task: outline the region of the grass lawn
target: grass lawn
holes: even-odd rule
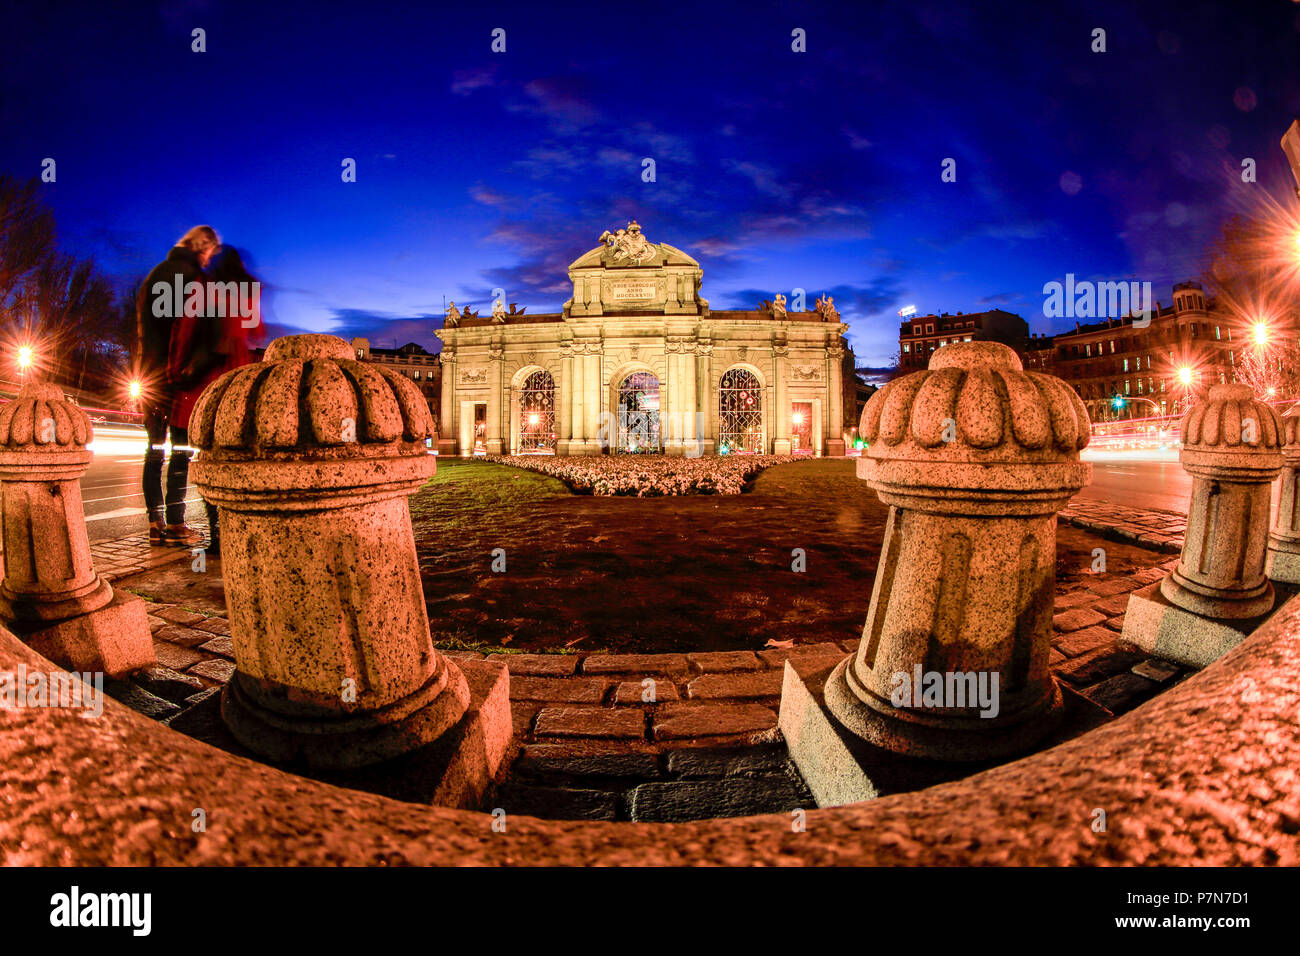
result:
[[[562,482],[530,471],[481,462],[442,460],[437,475],[409,500],[433,635],[438,646],[512,650],[643,652],[762,649],[769,639],[807,643],[858,638],[866,617],[887,511],[856,473],[854,460],[819,459],[775,466],[759,475],[748,493],[737,496],[698,495],[639,499],[572,494]],[[1151,552],[1101,540],[1067,525],[1058,531],[1058,592],[1086,586],[1094,546],[1106,546],[1109,573],[1124,573],[1153,564]],[[495,547],[506,550],[506,572],[491,571]],[[806,551],[806,572],[791,569],[793,548]]]

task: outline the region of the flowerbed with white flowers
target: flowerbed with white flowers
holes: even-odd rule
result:
[[[758,455],[713,456],[694,458],[641,455],[601,455],[588,457],[486,456],[488,461],[536,471],[560,479],[576,492],[604,496],[622,495],[644,497],[708,494],[737,495],[743,492],[745,483],[762,470],[774,465],[803,460],[794,456]]]

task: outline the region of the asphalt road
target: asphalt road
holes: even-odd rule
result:
[[[82,494],[88,533],[91,541],[109,540],[145,530],[148,525],[141,482],[142,462],[145,442],[143,429],[126,426],[100,425],[95,427],[94,458],[81,482]],[[187,496],[187,521],[204,515],[203,504],[196,491],[190,486]]]
[[[1093,459],[1093,483],[1081,491],[1074,500],[1079,501],[1094,500],[1128,507],[1163,510],[1187,514],[1192,480],[1176,460],[1158,461],[1122,459],[1118,460],[1099,460]]]

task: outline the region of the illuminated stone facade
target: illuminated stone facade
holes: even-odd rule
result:
[[[700,295],[702,269],[697,261],[668,243],[649,243],[635,222],[599,238],[602,244],[578,258],[567,270],[574,292],[559,314],[525,314],[495,303],[491,317],[463,314],[452,305],[443,330],[440,454],[553,453],[557,454],[660,453],[689,456],[741,452],[843,455],[854,424],[844,420],[854,412],[852,358],[843,338],[847,330],[829,298],[802,312],[780,295],[753,311],[714,311]]]

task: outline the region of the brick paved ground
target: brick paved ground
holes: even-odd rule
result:
[[[831,666],[857,647],[856,639],[749,650],[644,654],[483,653],[459,650],[444,651],[453,661],[490,656],[509,665],[517,754],[509,777],[494,796],[494,806],[538,816],[608,819],[669,820],[791,810],[813,805],[776,732],[782,669],[787,658],[803,673]],[[1185,677],[1188,671],[1155,659],[1119,640],[1130,592],[1160,578],[1176,561],[1159,553],[1181,545],[1184,516],[1085,502],[1061,514],[1061,521],[1151,552],[1152,567],[1135,573],[1073,575],[1057,589],[1051,659],[1054,675],[1111,715],[1121,714]],[[188,550],[151,548],[144,533],[92,546],[97,569],[126,590],[137,589],[149,602],[149,620],[159,664],[127,681],[109,682],[110,695],[184,732],[213,718],[216,694],[234,672],[234,657],[227,619],[220,612],[220,560],[210,558],[204,578],[210,593],[195,608],[159,601],[159,590],[176,601],[171,564],[194,559]]]
[[[1059,514],[1059,521],[1096,533],[1109,540],[1135,543],[1152,550],[1173,554],[1180,553],[1185,535],[1186,515],[1172,512],[1137,509],[1124,506],[1087,500],[1077,500]]]
[[[856,640],[747,651],[652,654],[490,654],[446,650],[452,661],[489,656],[508,664],[518,753],[509,778],[494,796],[493,805],[534,816],[664,820],[791,810],[812,805],[776,731],[782,668],[788,658],[801,671],[814,671],[834,663],[856,648]],[[1157,660],[1119,640],[1129,592],[1159,578],[1173,561],[1135,574],[1096,577],[1057,595],[1051,661],[1056,676],[1112,715],[1123,713],[1186,676],[1187,671]],[[233,674],[233,648],[224,616],[152,601],[149,614],[159,665],[130,681],[113,683],[109,693],[139,710],[184,730],[188,721],[177,718],[200,705],[212,709],[214,692]]]

